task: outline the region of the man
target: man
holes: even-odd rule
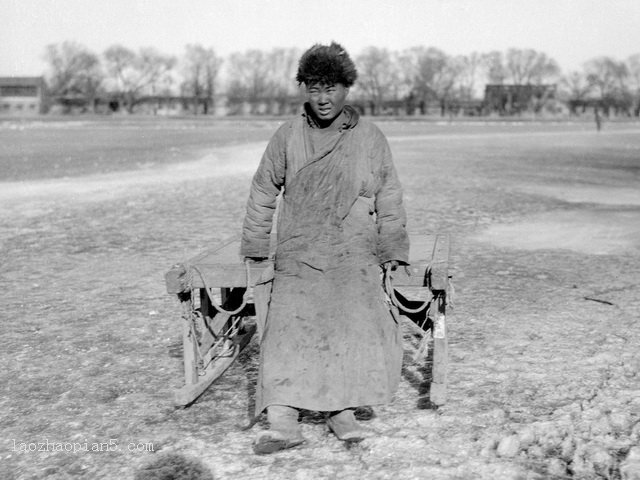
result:
[[[278,209],[275,271],[267,318],[262,337],[259,378],[256,393],[256,415],[266,408],[270,430],[259,432],[254,447],[256,453],[268,453],[297,445],[304,441],[298,422],[298,409],[326,412],[329,429],[342,441],[359,441],[367,434],[355,419],[353,410],[359,406],[389,403],[399,383],[402,358],[401,332],[385,301],[380,279],[380,268],[394,268],[399,264],[407,264],[409,247],[401,189],[386,138],[376,126],[360,118],[356,110],[346,104],[347,95],[357,76],[355,66],[346,51],[336,42],[328,46],[316,44],[301,56],[296,79],[306,90],[306,101],[302,114],[282,125],[270,140],[253,180],[243,228],[241,256],[258,261],[267,258],[277,195],[282,194]]]

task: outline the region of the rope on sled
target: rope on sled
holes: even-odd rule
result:
[[[429,306],[430,301],[426,301],[422,303],[422,304],[415,308],[411,308],[407,307],[400,302],[397,298],[393,287],[390,273],[391,269],[387,267],[383,268],[384,285],[384,289],[390,300],[396,307],[406,313],[412,314],[420,312]]]
[[[241,305],[236,309],[232,311],[225,310],[213,297],[211,290],[208,286],[202,273],[195,265],[191,265],[191,269],[198,273],[202,281],[205,290],[210,301],[213,306],[219,313],[231,316],[236,315],[246,307],[250,294],[251,279],[250,274],[250,261],[245,259],[246,279],[247,286],[243,296]]]

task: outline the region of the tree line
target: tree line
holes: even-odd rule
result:
[[[47,46],[44,57],[48,65],[47,82],[50,96],[58,101],[75,102],[91,108],[105,99],[115,107],[132,112],[139,103],[150,98],[180,98],[193,113],[211,113],[217,99],[224,95],[228,107],[248,104],[250,113],[285,113],[292,104],[298,102],[300,93],[294,79],[301,50],[296,48],[253,49],[231,54],[225,58],[218,55],[213,48],[195,44],[186,45],[183,53],[179,56],[165,54],[152,47],[145,47],[135,50],[116,44],[99,54],[76,42],[67,41]],[[588,105],[598,105],[606,115],[612,110],[617,114],[638,116],[640,112],[640,52],[622,61],[606,56],[593,58],[585,62],[580,70],[563,73],[557,62],[543,52],[532,49],[510,49],[485,53],[475,52],[465,55],[450,55],[435,47],[418,46],[399,51],[370,46],[353,56],[360,76],[350,95],[353,100],[367,106],[372,115],[403,109],[407,113],[425,113],[428,105],[437,105],[443,115],[453,104],[457,106],[481,102],[485,85],[557,85],[558,100],[564,103],[573,114]]]

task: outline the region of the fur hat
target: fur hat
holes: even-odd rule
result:
[[[333,42],[329,46],[316,44],[309,49],[301,56],[296,77],[296,81],[300,84],[310,85],[315,83],[332,84],[340,83],[347,87],[352,86],[357,77],[356,67],[346,51],[340,44]]]

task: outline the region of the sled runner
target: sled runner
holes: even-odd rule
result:
[[[272,280],[273,264],[271,260],[258,263],[241,263],[238,256],[240,240],[237,236],[182,263],[174,265],[165,275],[167,292],[178,296],[182,309],[182,333],[185,385],[175,392],[175,405],[186,406],[194,402],[215,380],[221,376],[264,323],[269,290],[264,288]],[[418,336],[422,338],[414,359],[427,363],[427,355],[422,355],[432,344],[432,357],[426,366],[430,368],[430,401],[437,406],[446,402],[448,352],[447,341],[446,311],[449,289],[449,235],[411,235],[410,266],[383,273],[382,278],[391,309],[405,316]]]

